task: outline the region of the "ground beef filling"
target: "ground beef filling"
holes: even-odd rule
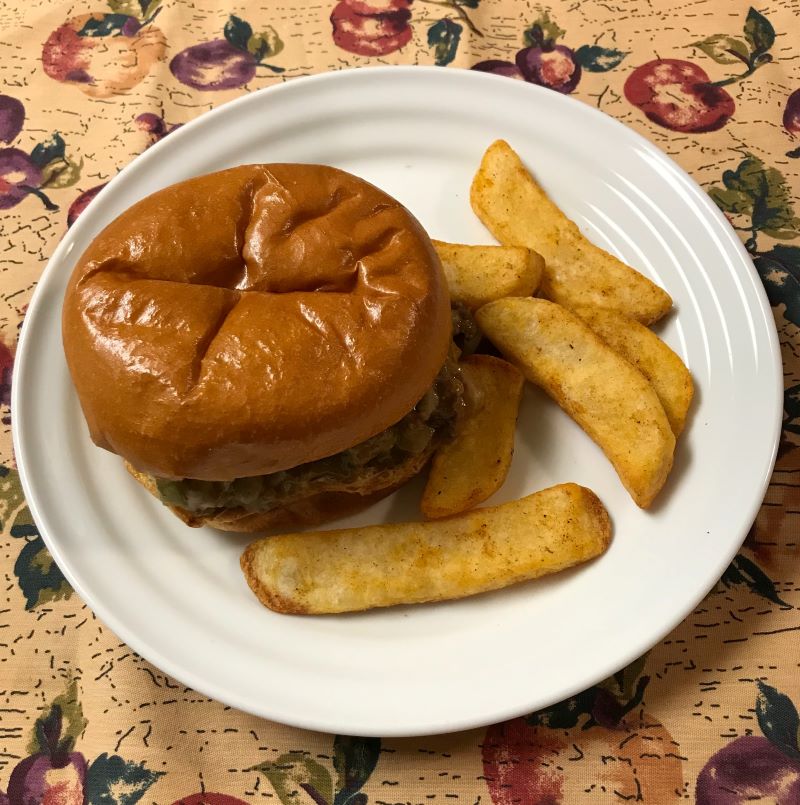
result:
[[[432,450],[452,437],[455,423],[463,407],[464,388],[458,365],[459,356],[474,350],[480,333],[467,309],[453,307],[453,345],[445,363],[428,391],[405,417],[386,430],[338,454],[276,473],[227,481],[174,480],[155,479],[159,494],[164,503],[182,508],[194,514],[209,514],[222,509],[240,508],[250,512],[265,512],[316,493],[327,491],[357,492],[381,487],[381,476],[394,477],[398,467],[415,459],[422,452]]]

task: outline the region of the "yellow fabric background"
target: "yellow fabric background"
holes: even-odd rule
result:
[[[100,99],[45,74],[41,60],[43,42],[70,17],[109,10],[103,0],[6,0],[0,7],[0,92],[24,103],[27,119],[11,146],[27,152],[56,131],[63,135],[68,159],[83,165],[77,184],[46,190],[57,211],[49,211],[32,195],[0,213],[0,337],[13,353],[18,327],[37,280],[66,227],[68,207],[82,191],[107,181],[151,142],[134,118],[154,112],[174,126],[238,96],[300,75],[369,64],[432,64],[434,54],[425,37],[429,27],[444,16],[462,22],[465,13],[484,36],[465,30],[452,66],[468,67],[487,58],[513,60],[524,31],[541,12],[538,3],[482,0],[476,9],[416,0],[411,6],[412,41],[383,57],[358,56],[334,45],[331,35],[332,2],[270,2],[260,0],[167,0],[153,25],[163,32],[163,54],[133,87]],[[800,555],[798,548],[800,437],[788,432],[765,506],[743,552],[770,579],[787,608],[770,601],[746,583],[718,587],[682,625],[648,655],[645,669],[651,680],[623,735],[594,727],[560,735],[567,749],[516,758],[520,783],[502,793],[490,792],[481,758],[487,730],[426,739],[384,740],[378,765],[362,790],[373,803],[618,802],[630,797],[652,804],[695,799],[695,779],[713,753],[742,735],[762,735],[755,715],[756,681],[761,679],[799,703]],[[312,758],[332,772],[333,736],[300,731],[244,715],[184,688],[134,654],[97,621],[75,594],[27,607],[14,570],[23,537],[11,536],[12,514],[23,505],[7,494],[2,519],[0,563],[4,581],[0,602],[0,790],[5,791],[12,768],[24,757],[36,717],[74,680],[87,724],[76,747],[90,761],[102,753],[117,754],[162,774],[139,801],[169,804],[198,791],[223,792],[247,802],[278,798],[268,778],[253,767],[291,751]],[[624,98],[623,85],[634,67],[659,57],[693,61],[715,81],[742,72],[742,65],[717,63],[691,44],[719,33],[740,37],[750,4],[736,0],[552,0],[547,7],[569,47],[597,44],[625,52],[623,63],[607,72],[585,72],[573,96],[621,120],[661,147],[706,187],[715,186],[750,153],[781,173],[800,208],[800,160],[785,155],[798,146],[780,122],[789,94],[800,87],[800,0],[772,0],[757,7],[776,30],[772,61],[728,88],[737,108],[729,123],[715,132],[673,132],[650,121]],[[262,69],[242,88],[201,92],[178,82],[168,68],[171,57],[189,46],[220,37],[230,13],[247,19],[257,31],[273,25],[286,48],[268,62],[286,68],[280,76]],[[800,383],[800,334],[777,304],[775,315],[782,343],[787,387]],[[543,800],[536,783],[543,773],[563,780],[558,799]],[[109,51],[97,77],[113,82],[126,55]],[[7,415],[0,439],[0,464],[14,468]],[[313,802],[300,788],[291,802]],[[758,248],[768,250],[773,241],[761,234]],[[783,243],[800,247],[800,235]]]

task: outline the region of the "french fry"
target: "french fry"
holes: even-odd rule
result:
[[[519,157],[505,141],[499,139],[487,149],[471,186],[471,202],[474,212],[501,243],[531,248],[543,256],[545,263],[539,295],[571,309],[584,305],[615,309],[645,324],[658,320],[671,308],[672,302],[668,294],[640,273],[586,239],[575,224],[555,205],[523,165]]]
[[[476,318],[481,329],[509,360],[517,365],[528,379],[545,390],[587,433],[603,450],[615,468],[623,484],[640,507],[647,508],[661,489],[672,466],[675,438],[664,410],[653,388],[642,374],[601,339],[578,317],[557,304],[537,298],[507,298],[490,303],[477,311]]]
[[[592,491],[574,484],[561,484],[500,506],[475,510],[452,518],[424,522],[383,524],[359,528],[266,537],[251,544],[242,555],[241,565],[249,586],[264,605],[278,612],[297,614],[325,614],[364,610],[372,608],[461,598],[550,574],[594,558],[605,551],[610,541],[610,523],[606,510]]]
[[[686,418],[693,396],[693,383],[690,373],[679,357],[652,331],[635,321],[615,311],[592,308],[581,308],[575,312],[610,346],[638,369],[652,385],[661,402],[674,434],[678,438],[684,427]]]
[[[434,240],[433,243],[442,263],[449,287],[451,299],[462,303],[473,310],[490,301],[507,296],[530,296],[536,291],[540,283],[544,262],[541,255],[529,249],[515,246],[490,246],[453,244]]]
[[[524,378],[517,368],[502,360],[486,355],[471,355],[460,364],[469,393],[468,409],[458,424],[453,440],[439,448],[433,457],[427,482],[421,501],[421,511],[426,518],[438,518],[461,513],[484,501],[500,488],[505,480],[513,457],[515,429]]]

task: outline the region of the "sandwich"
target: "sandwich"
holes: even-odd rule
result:
[[[93,442],[123,458],[131,474],[188,525],[248,532],[292,525],[313,525],[353,512],[383,497],[419,473],[438,446],[450,438],[465,401],[455,340],[475,340],[475,325],[465,310],[451,310],[445,276],[433,245],[418,221],[396,200],[364,180],[330,166],[292,164],[244,165],[172,185],[138,202],[106,226],[76,263],[64,300],[62,326],[64,353]]]

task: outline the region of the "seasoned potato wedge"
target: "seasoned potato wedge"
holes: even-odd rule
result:
[[[476,214],[501,243],[527,247],[541,254],[545,263],[539,295],[571,309],[581,306],[594,306],[615,309],[648,325],[669,312],[672,302],[668,294],[640,273],[586,239],[575,224],[554,204],[528,171],[506,141],[498,140],[487,149],[471,187],[471,204]]]
[[[529,380],[541,387],[574,419],[603,450],[636,503],[643,508],[649,506],[664,484],[672,465],[675,439],[661,402],[646,378],[599,337],[578,317],[556,303],[534,298],[507,298],[490,303],[477,311],[476,318],[482,330],[507,358],[518,366]]]
[[[507,296],[530,296],[539,288],[544,263],[541,255],[529,249],[515,246],[471,245],[454,244],[434,240],[433,243],[442,263],[452,299],[462,303],[473,310],[490,301]]]
[[[649,380],[661,402],[676,438],[682,432],[693,395],[693,383],[690,373],[679,357],[656,335],[646,327],[618,312],[596,308],[580,308],[576,312],[604,341],[638,369]]]
[[[241,565],[249,586],[264,605],[278,612],[298,614],[324,614],[459,598],[500,588],[562,570],[602,554],[609,544],[611,528],[607,512],[594,493],[574,484],[563,484],[496,507],[479,509],[452,518],[423,522],[386,524],[334,531],[291,534],[267,537],[251,544],[242,555]]]
[[[503,485],[513,457],[515,429],[524,378],[517,368],[503,360],[486,355],[472,355],[464,360],[461,366],[468,392],[468,409],[458,424],[453,440],[439,448],[433,457],[427,482],[421,501],[421,510],[426,518],[436,518],[454,515],[472,508],[489,497]]]

